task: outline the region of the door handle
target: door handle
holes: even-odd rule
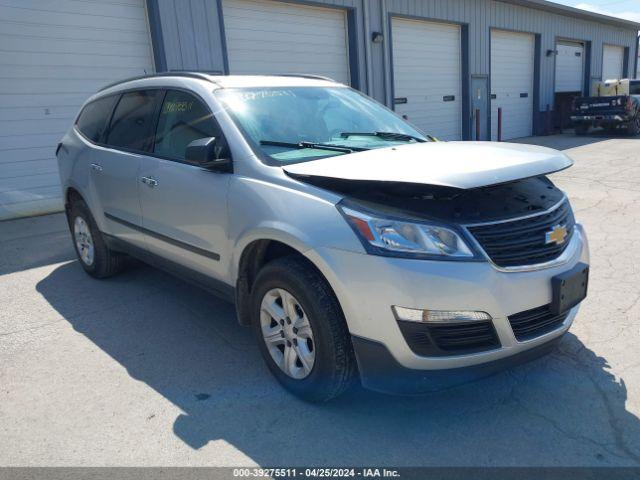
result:
[[[91,167],[94,171],[98,172],[102,172],[103,171],[103,167],[99,164],[95,163],[91,163]]]
[[[146,177],[141,177],[141,182],[152,188],[158,185],[158,181],[152,177],[148,177],[144,176]]]

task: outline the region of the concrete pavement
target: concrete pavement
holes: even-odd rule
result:
[[[144,265],[102,282],[87,277],[76,262],[62,214],[0,223],[0,466],[183,466],[294,465],[493,466],[640,466],[640,140],[564,135],[526,140],[564,149],[576,162],[575,167],[551,177],[571,198],[578,220],[587,227],[593,256],[590,293],[571,331],[553,355],[469,385],[423,397],[390,397],[358,389],[327,405],[309,405],[292,398],[275,383],[262,362],[250,331],[237,325],[232,306],[188,284]]]

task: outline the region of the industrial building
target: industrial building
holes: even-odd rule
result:
[[[483,139],[497,139],[499,108],[502,114],[502,140],[543,133],[561,119],[561,113],[575,96],[588,93],[594,80],[635,76],[637,69],[639,24],[567,7],[544,0],[332,0],[302,1],[247,0],[1,0],[0,15],[0,219],[44,213],[62,208],[54,148],[73,120],[82,102],[102,85],[121,78],[157,71],[197,69],[232,74],[263,73],[308,73],[328,76],[362,91],[393,108],[424,131],[445,140]]]

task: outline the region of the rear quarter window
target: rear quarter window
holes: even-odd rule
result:
[[[111,96],[101,98],[91,102],[85,106],[78,117],[76,124],[79,131],[88,139],[93,142],[100,143],[104,138],[104,134],[113,108],[117,100],[118,96]]]
[[[631,81],[629,87],[630,91],[630,95],[640,95],[640,80],[634,80],[636,81]]]
[[[162,93],[160,90],[142,90],[123,94],[115,109],[110,125],[106,143],[111,146],[136,151],[143,151],[149,147],[153,136],[153,132],[156,108]]]

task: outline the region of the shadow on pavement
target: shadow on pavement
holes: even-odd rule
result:
[[[520,139],[510,140],[510,142],[538,145],[559,150],[564,150],[612,140],[640,140],[640,136],[632,137],[621,131],[613,133],[606,132],[601,129],[591,131],[588,135],[582,136],[578,136],[572,131],[558,135],[531,137]]]
[[[70,235],[64,214],[51,215],[0,222],[0,275],[3,275],[76,259],[75,252],[70,239]]]
[[[397,397],[380,395],[357,388],[330,404],[308,405],[285,393],[268,373],[249,330],[237,325],[233,307],[179,280],[142,265],[107,281],[96,281],[86,276],[76,261],[58,267],[37,285],[38,292],[76,329],[125,368],[132,377],[148,385],[185,412],[174,421],[174,433],[194,450],[222,438],[261,465],[363,465],[382,464],[398,466],[437,465],[640,465],[640,421],[625,409],[626,385],[607,371],[607,361],[585,347],[572,333],[565,336],[556,354],[466,386],[421,397]]]

